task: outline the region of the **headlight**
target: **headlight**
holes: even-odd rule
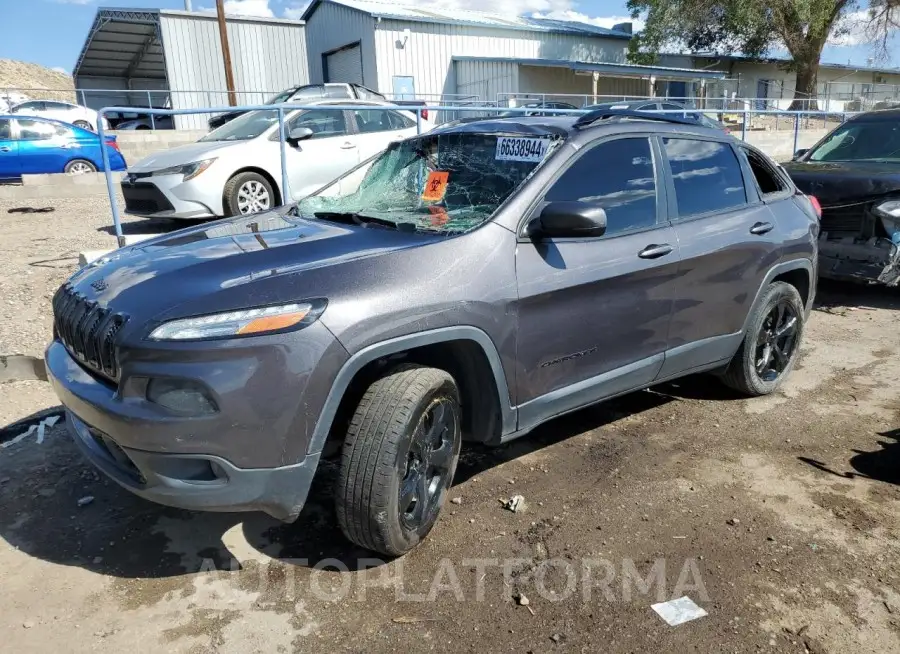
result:
[[[196,177],[206,170],[217,158],[210,158],[210,159],[194,162],[187,164],[175,166],[155,171],[150,174],[155,176],[183,174],[183,181],[188,181]]]
[[[900,200],[888,200],[874,207],[873,212],[880,218],[885,229],[889,237],[893,243],[900,245]]]
[[[153,330],[149,336],[151,340],[163,341],[176,340],[193,340],[254,335],[277,332],[300,327],[315,321],[325,308],[325,301],[298,303],[233,311],[170,321],[163,324]]]
[[[886,217],[891,218],[900,219],[900,200],[888,200],[874,207],[874,212],[882,218]]]

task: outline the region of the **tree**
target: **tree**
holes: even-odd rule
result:
[[[891,26],[891,5],[900,5],[900,0],[870,0],[867,11],[859,11],[859,0],[628,0],[628,7],[634,18],[646,15],[646,26],[631,44],[629,57],[635,62],[646,61],[647,54],[659,52],[666,46],[679,46],[694,52],[709,51],[724,55],[739,52],[751,58],[761,58],[772,48],[785,47],[792,59],[785,67],[796,73],[795,95],[790,110],[816,109],[817,82],[821,53],[829,38],[846,34],[859,27],[856,23],[872,18],[884,6],[882,22],[870,22],[866,35],[876,41],[881,36],[885,45]]]

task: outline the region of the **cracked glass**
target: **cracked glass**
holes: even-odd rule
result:
[[[562,139],[556,135],[450,132],[426,135],[391,145],[386,151],[297,204],[297,211],[302,217],[354,221],[358,223],[371,223],[413,231],[456,233],[468,231],[486,222],[497,210],[555,149]]]

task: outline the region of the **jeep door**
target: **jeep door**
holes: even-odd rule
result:
[[[599,237],[519,239],[516,263],[519,296],[517,356],[517,397],[520,429],[611,395],[651,383],[661,367],[667,342],[679,257],[674,230],[666,223],[664,186],[660,172],[658,147],[649,136],[628,134],[587,145],[553,181],[527,221],[538,215],[547,203],[557,201],[579,201],[604,208],[607,215],[607,233]]]
[[[774,214],[753,186],[752,175],[733,144],[708,138],[679,135],[675,137],[658,137],[666,161],[665,172],[668,187],[669,209],[681,254],[681,266],[675,290],[675,304],[669,340],[669,349],[661,378],[731,358],[739,344],[744,323],[766,274],[781,256],[779,232]]]

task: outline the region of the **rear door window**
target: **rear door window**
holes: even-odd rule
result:
[[[734,209],[747,203],[746,191],[739,161],[730,145],[718,142],[684,138],[663,138],[663,144],[673,180],[679,217],[683,219],[697,215]]]
[[[565,171],[550,189],[545,197],[547,201],[579,201],[601,207],[607,212],[607,236],[653,227],[657,221],[657,195],[655,170],[650,142],[647,138],[623,138],[602,143],[590,149]]]
[[[764,197],[768,197],[775,196],[788,190],[787,184],[781,176],[772,166],[769,162],[755,152],[746,148],[741,149],[747,157],[751,170],[760,193]]]

